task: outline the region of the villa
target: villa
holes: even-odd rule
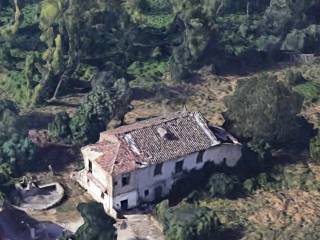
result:
[[[85,168],[79,173],[77,178],[79,182],[92,196],[95,200],[103,204],[106,211],[110,214],[136,207],[143,203],[154,202],[164,198],[168,195],[174,182],[189,171],[193,169],[201,169],[208,161],[218,165],[224,164],[228,167],[235,167],[241,156],[241,144],[230,134],[220,127],[214,126],[209,126],[206,120],[200,112],[186,112],[175,113],[138,122],[101,133],[99,141],[95,144],[86,146],[81,149],[83,155]]]

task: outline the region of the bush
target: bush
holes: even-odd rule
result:
[[[215,212],[208,208],[197,208],[191,205],[186,205],[172,208],[168,208],[168,204],[166,201],[159,204],[156,209],[157,216],[163,225],[165,234],[167,240],[195,240],[193,239],[202,240],[213,239],[220,226],[219,220]]]
[[[319,134],[313,138],[310,142],[310,154],[312,159],[319,163],[320,163],[320,134]]]
[[[70,119],[69,115],[65,112],[61,112],[57,114],[56,115],[54,121],[51,123],[50,123],[48,128],[50,136],[51,137],[59,141],[59,140],[63,140],[65,142],[70,142],[72,139],[72,135],[70,127]]]
[[[12,165],[8,164],[10,163],[5,163],[0,165],[0,185],[2,185],[9,182],[13,176],[14,174]]]
[[[89,203],[83,203],[79,204],[77,208],[84,220],[84,224],[76,231],[74,240],[115,240],[117,237],[116,230],[114,226],[115,220],[106,214],[104,210],[103,205],[95,202]]]
[[[286,74],[285,80],[288,86],[295,86],[299,84],[302,84],[306,82],[306,80],[303,76],[301,72],[300,72],[289,70]]]
[[[35,155],[36,148],[34,144],[28,139],[28,132],[26,127],[19,115],[19,111],[17,107],[14,103],[10,101],[2,100],[0,103],[0,164],[7,163],[11,164],[17,171],[21,172],[31,170],[33,163]]]
[[[209,180],[207,185],[208,191],[210,197],[227,197],[231,195],[234,191],[238,184],[238,182],[237,178],[229,176],[223,173],[216,173],[211,176]]]
[[[34,169],[35,149],[35,145],[27,138],[23,136],[19,136],[18,134],[14,134],[11,138],[11,139],[5,142],[2,146],[1,153],[2,157],[1,157],[3,162],[7,162],[11,164],[13,164],[20,173],[26,171],[28,171]]]
[[[267,170],[268,168],[271,164],[269,164],[272,158],[270,146],[267,144],[261,142],[260,144],[252,144],[254,143],[243,144],[242,149],[242,154],[241,158],[236,167],[236,171],[238,171],[238,175],[242,178],[246,178],[255,176],[261,172]]]
[[[196,170],[194,169],[190,171],[177,181],[174,183],[170,192],[169,199],[170,205],[174,205],[178,203],[184,198],[194,191],[202,188],[206,185],[209,178],[214,171],[215,167],[213,163],[208,163],[200,170]]]
[[[310,82],[306,82],[308,83],[300,84],[294,87],[295,91],[296,91],[302,95],[307,100],[313,102],[317,101],[320,97],[320,84],[318,83]]]
[[[131,96],[131,92],[126,80],[122,78],[115,81],[107,88],[104,86],[97,86],[88,94],[84,103],[79,108],[71,119],[66,113],[61,113],[56,116],[54,122],[49,127],[50,135],[67,142],[71,142],[82,145],[96,142],[99,138],[99,133],[105,130],[109,121],[114,118],[118,120],[122,118],[129,109],[129,104]]]

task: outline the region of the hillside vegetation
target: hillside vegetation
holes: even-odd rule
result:
[[[186,108],[191,111],[201,111],[211,124],[222,125],[243,143],[243,155],[240,166],[233,171],[220,166],[188,174],[194,181],[187,185],[184,179],[175,186],[168,201],[160,203],[156,208],[155,215],[163,225],[168,240],[203,239],[317,239],[320,225],[319,193],[320,135],[320,0],[122,0],[0,0],[0,199],[5,198],[16,180],[36,166],[42,166],[43,156],[39,156],[37,147],[28,138],[29,128],[41,128],[48,131],[49,144],[59,143],[79,150],[81,146],[96,142],[101,131],[151,117]],[[97,239],[99,230],[95,228],[90,214],[100,210],[101,206],[82,205],[79,212],[88,218],[74,239]],[[100,223],[108,223],[112,232],[105,231],[103,236],[115,238],[112,220],[101,216]],[[87,229],[94,231],[86,234]]]

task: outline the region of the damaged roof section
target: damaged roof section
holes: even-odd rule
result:
[[[186,156],[187,155],[204,150],[222,143],[221,131],[219,131],[220,135],[217,137],[209,127],[204,117],[198,112],[179,112],[163,117],[158,117],[146,120],[101,133],[99,143],[82,148],[82,151],[96,152],[97,159],[89,159],[95,161],[106,171],[112,175],[117,175],[135,170],[139,168]]]

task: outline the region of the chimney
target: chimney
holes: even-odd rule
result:
[[[168,132],[167,130],[161,127],[159,127],[158,129],[157,127],[157,132],[161,138],[165,138],[167,136]]]

